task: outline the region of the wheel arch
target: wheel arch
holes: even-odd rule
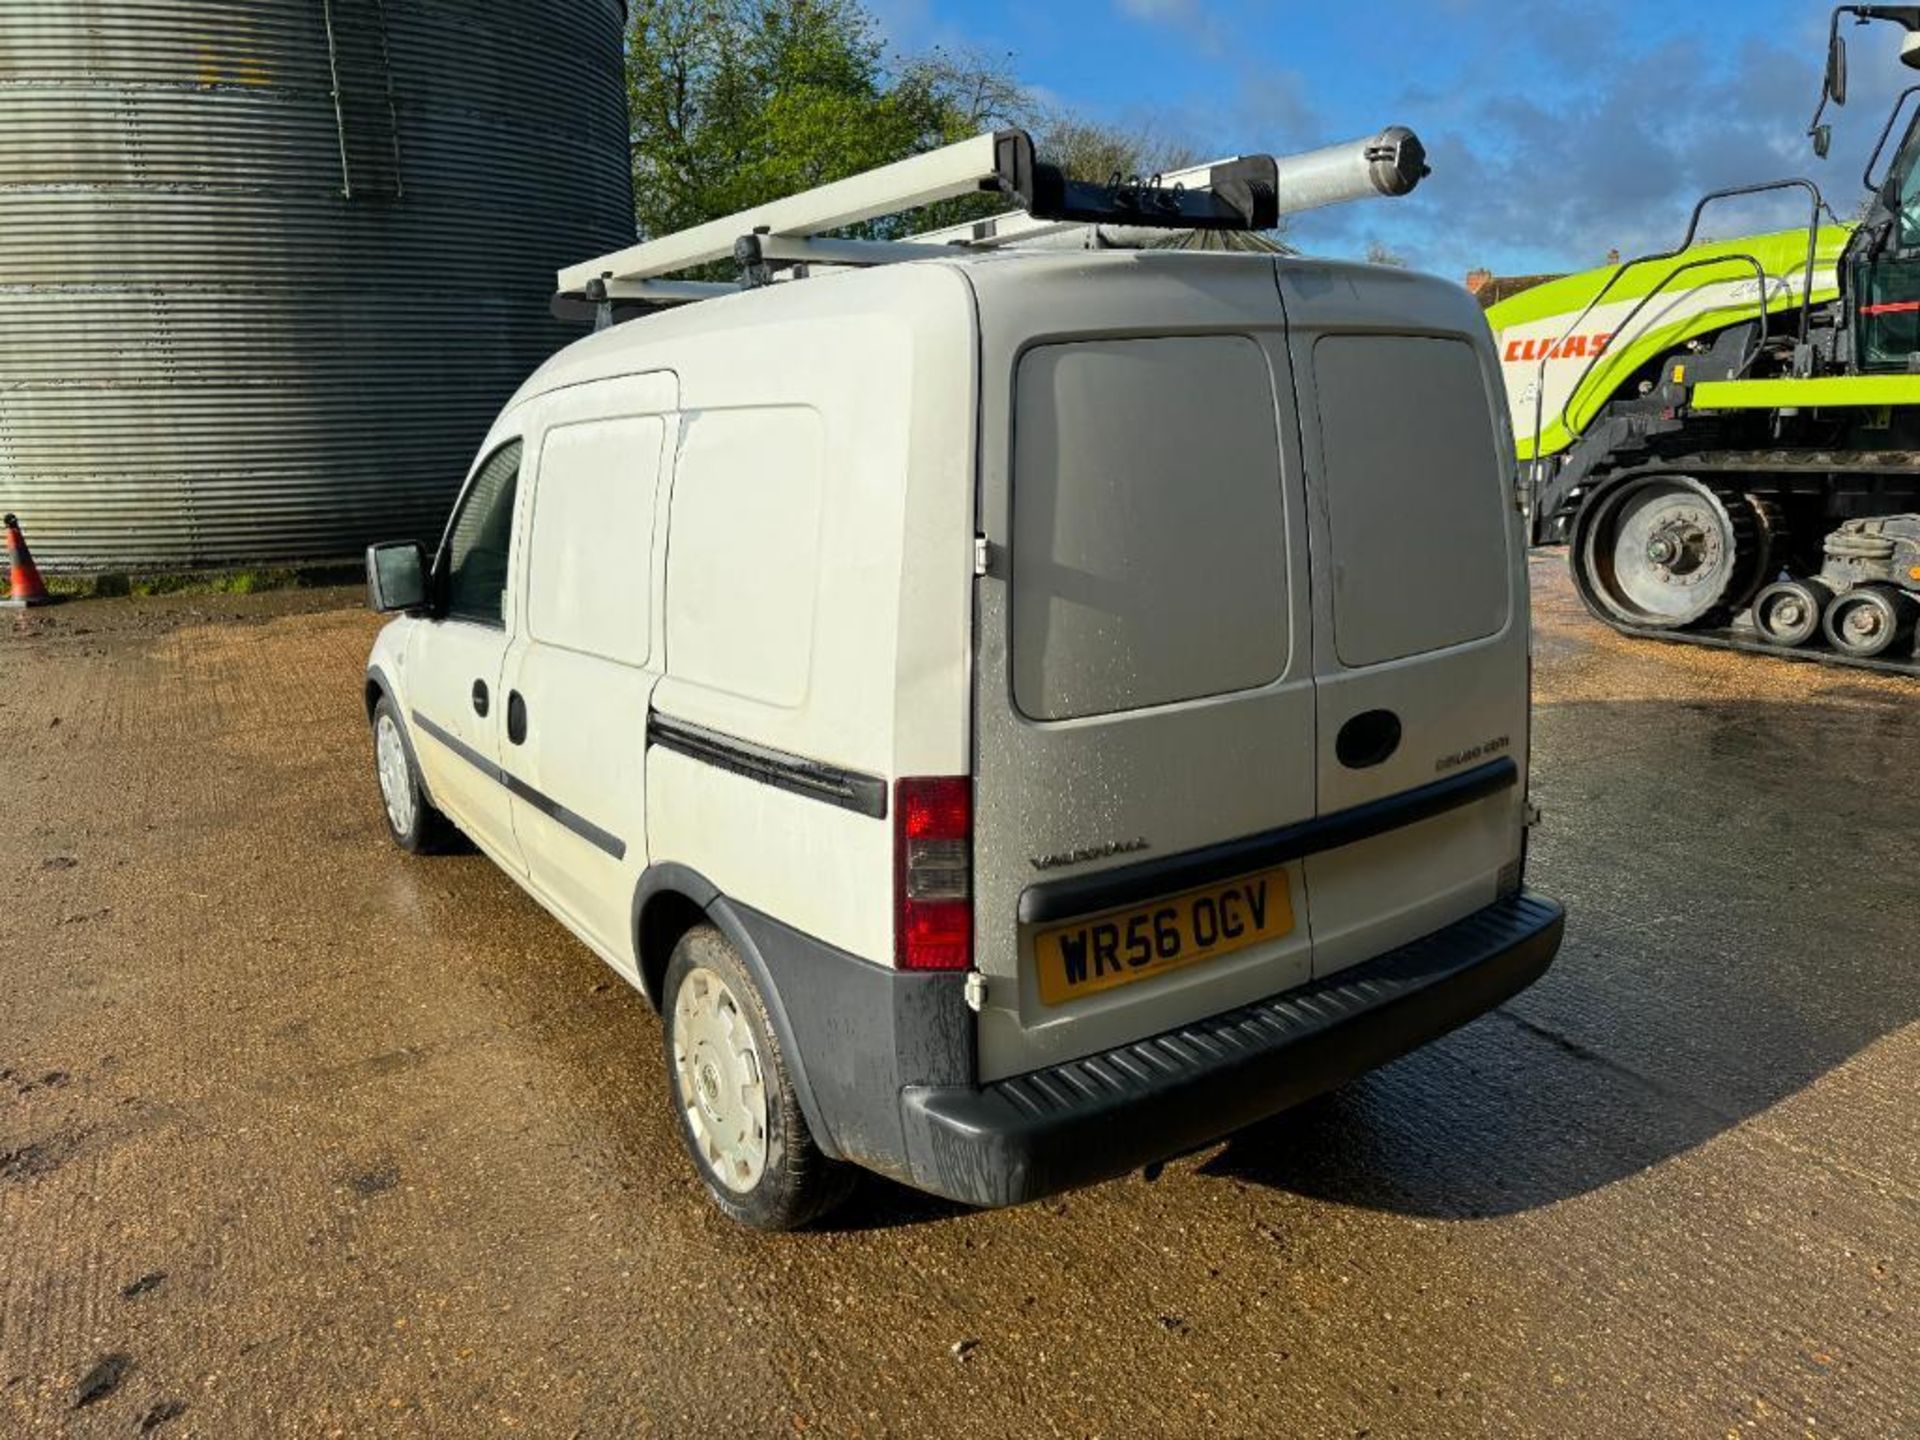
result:
[[[637,973],[642,993],[664,1020],[664,979],[671,955],[680,938],[697,924],[712,923],[729,943],[762,993],[799,1103],[818,1148],[832,1159],[844,1158],[822,1111],[807,1073],[807,1059],[798,1042],[784,1001],[771,970],[734,904],[702,872],[678,862],[662,862],[649,865],[641,874],[632,901],[632,925]]]
[[[409,720],[399,693],[383,669],[377,665],[369,665],[364,682],[364,703],[367,720],[371,726],[377,708],[382,698],[391,701],[399,721],[398,731],[423,796],[429,805],[439,808],[439,803],[433,794],[425,769],[420,764],[411,736]]]
[[[370,723],[380,698],[393,698],[396,705],[400,704],[393,687],[382,669],[376,665],[369,667],[364,679],[364,705],[366,716]]]

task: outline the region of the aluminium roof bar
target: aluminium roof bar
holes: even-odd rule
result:
[[[1277,221],[1273,187],[1275,163],[1269,156],[1252,157],[1214,168],[1215,189],[1185,189],[1147,182],[1101,185],[1067,179],[1056,167],[1036,161],[1030,136],[1024,130],[1008,129],[989,133],[571,266],[558,273],[560,296],[598,298],[606,293],[603,282],[655,280],[687,269],[734,258],[736,241],[745,236],[803,239],[944,200],[985,191],[1003,193],[1033,217],[1079,223],[1108,223],[1186,228],[1267,229]]]

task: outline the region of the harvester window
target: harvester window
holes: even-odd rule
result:
[[[1904,156],[1898,184],[1898,247],[1903,250],[1920,249],[1920,146],[1910,147]]]

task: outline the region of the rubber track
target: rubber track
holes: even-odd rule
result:
[[[1628,625],[1600,612],[1587,598],[1576,576],[1575,586],[1588,613],[1619,633],[1634,638],[1705,647],[1830,666],[1920,678],[1920,641],[1916,641],[1916,654],[1906,658],[1853,658],[1837,652],[1823,644],[1791,648],[1776,646],[1762,640],[1750,626],[1722,624],[1684,630],[1661,629]],[[1735,527],[1736,546],[1754,543],[1761,538],[1761,528],[1744,515],[1746,492],[1710,473],[1700,476],[1726,507]],[[1683,460],[1644,468],[1647,474],[1686,474]],[[1763,562],[1771,569],[1771,555]],[[1641,472],[1626,472],[1622,479]],[[1762,519],[1772,519],[1762,510]],[[1770,544],[1772,526],[1767,526]]]
[[[1770,645],[1746,627],[1728,626],[1682,631],[1653,629],[1620,624],[1597,616],[1617,632],[1632,638],[1662,641],[1670,644],[1693,645],[1759,655],[1775,659],[1809,662],[1839,668],[1858,669],[1920,678],[1920,656],[1903,659],[1848,657],[1828,648],[1811,646],[1788,648]]]

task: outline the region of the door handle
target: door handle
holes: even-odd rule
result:
[[[1363,769],[1382,764],[1396,752],[1402,738],[1402,725],[1399,717],[1392,710],[1376,709],[1352,717],[1340,729],[1336,737],[1336,756],[1342,765],[1350,769]]]
[[[524,698],[516,691],[510,690],[508,699],[507,722],[507,734],[510,742],[517,745],[524,741],[527,731],[527,716]]]
[[[484,680],[475,679],[472,686],[471,695],[473,709],[478,716],[485,717],[488,713],[490,706],[488,688]]]

